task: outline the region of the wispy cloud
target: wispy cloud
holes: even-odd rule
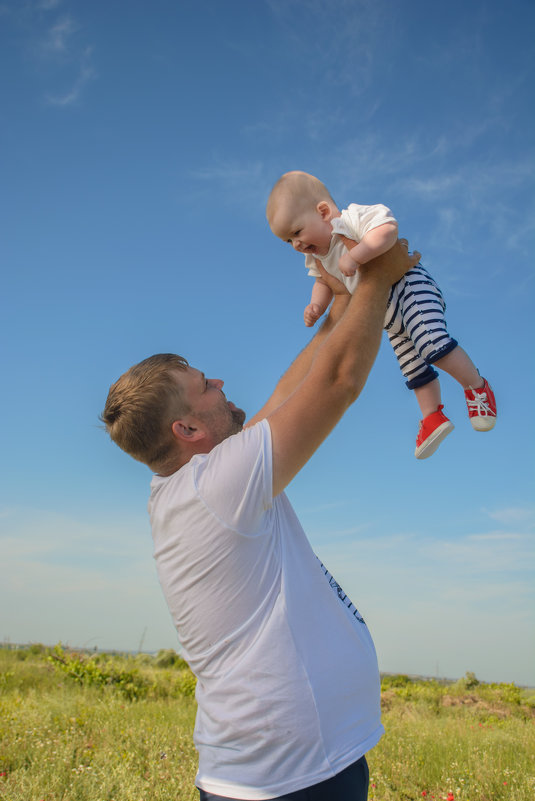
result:
[[[378,648],[381,669],[434,674],[439,662],[442,675],[457,677],[472,669],[482,679],[533,683],[534,648],[533,631],[535,540],[530,532],[533,525],[533,509],[521,507],[482,511],[480,531],[452,532],[452,536],[429,537],[424,528],[408,533],[395,532],[384,535],[372,528],[347,540],[315,536],[317,553],[358,607],[371,627]],[[485,529],[485,522],[490,520],[501,524]],[[498,630],[503,650],[496,648]]]
[[[65,54],[69,49],[71,45],[73,36],[79,28],[75,21],[69,16],[65,16],[57,21],[49,29],[44,38],[42,45],[44,50],[57,54]]]
[[[245,212],[249,212],[253,207],[256,215],[258,207],[263,208],[270,186],[270,182],[265,164],[260,160],[251,161],[243,160],[239,162],[227,159],[217,160],[217,157],[212,166],[200,167],[191,171],[190,176],[194,182],[193,195],[199,200],[207,194],[211,196],[222,195],[226,198],[226,202],[231,203]]]
[[[19,39],[22,44],[24,56],[35,65],[37,79],[46,86],[43,93],[45,103],[59,107],[67,107],[79,100],[83,90],[97,75],[93,62],[93,47],[87,40],[82,25],[62,0],[40,0],[8,11],[12,24],[23,32]]]
[[[533,530],[535,523],[535,508],[529,507],[508,507],[502,509],[488,510],[487,513],[490,518],[499,522],[507,526],[515,526],[522,525],[523,528]]]
[[[319,0],[268,0],[267,4],[274,19],[279,25],[281,34],[287,38],[288,51],[313,71],[318,83],[318,95],[322,94],[322,89],[334,83],[345,90],[349,100],[362,95],[369,87],[374,77],[374,60],[379,57],[375,45],[378,38],[388,39],[388,33],[393,30],[394,23],[388,11],[389,2],[369,0],[336,0],[332,2],[327,13],[324,3]],[[318,29],[322,31],[321,42],[316,42]],[[299,90],[292,86],[293,93]]]
[[[2,549],[3,580],[0,584],[0,607],[2,611],[0,638],[22,642],[67,643],[80,646],[90,642],[102,648],[136,648],[146,626],[145,646],[150,649],[177,647],[178,643],[163,598],[151,558],[152,544],[147,521],[96,520],[92,522],[49,510],[6,508],[0,511],[0,541]]]
[[[3,556],[7,560],[16,560],[19,564],[43,561],[66,565],[89,561],[106,554],[105,566],[115,569],[118,562],[142,560],[146,554],[146,547],[151,545],[148,522],[130,521],[107,521],[106,525],[97,524],[63,513],[36,509],[6,508],[0,511],[0,538]]]
[[[79,71],[77,76],[67,92],[55,94],[47,94],[46,99],[49,104],[57,106],[66,106],[70,105],[78,100],[82,91],[88,82],[95,78],[96,72],[90,63],[91,59],[91,48],[88,47],[84,53],[80,55],[80,60]]]

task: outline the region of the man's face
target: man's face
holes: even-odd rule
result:
[[[206,442],[207,452],[226,438],[241,431],[246,417],[245,412],[226,399],[222,389],[224,382],[219,379],[206,378],[202,372],[195,368],[189,366],[177,375],[183,389],[184,400],[189,406],[191,411],[189,416],[198,420],[203,424],[207,431],[208,438]]]
[[[321,215],[318,210],[311,208],[292,211],[288,209],[274,216],[271,226],[273,233],[284,241],[289,243],[300,253],[324,256],[328,253],[331,244],[332,228],[331,223]]]

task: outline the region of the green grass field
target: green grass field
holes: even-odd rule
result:
[[[11,801],[199,801],[193,784],[196,768],[196,756],[191,737],[195,714],[194,681],[186,665],[171,651],[162,652],[156,657],[70,654],[58,648],[33,647],[15,650],[0,648],[0,800]],[[535,697],[513,685],[480,684],[471,673],[462,680],[454,684],[412,680],[402,676],[384,678],[382,694],[386,735],[368,757],[371,778],[370,801],[407,801],[421,798],[453,801],[535,801]]]

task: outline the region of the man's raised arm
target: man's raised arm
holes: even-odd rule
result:
[[[282,491],[317,449],[361,392],[379,349],[387,302],[391,286],[417,262],[417,256],[409,256],[407,249],[398,241],[390,251],[359,267],[359,283],[353,296],[348,300],[342,296],[336,297],[328,317],[321,329],[281,379],[269,401],[252,420],[250,425],[265,417],[269,420],[273,443],[273,492],[275,496]]]
[[[334,298],[329,309],[327,316],[317,332],[305,348],[304,348],[278,382],[273,393],[263,407],[247,422],[246,427],[252,426],[260,420],[266,418],[288,398],[305,378],[309,370],[316,352],[334,328],[336,324],[341,318],[347,307],[351,296],[343,284],[335,278],[325,273],[325,280],[334,292]],[[321,265],[317,265],[322,269]]]

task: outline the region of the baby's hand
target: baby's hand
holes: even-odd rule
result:
[[[359,266],[358,263],[353,260],[349,253],[350,252],[346,252],[339,258],[339,268],[343,275],[349,277],[355,275],[356,272]]]
[[[321,308],[315,303],[311,303],[305,308],[304,313],[304,319],[306,327],[312,327],[321,316],[322,316],[323,312]]]

